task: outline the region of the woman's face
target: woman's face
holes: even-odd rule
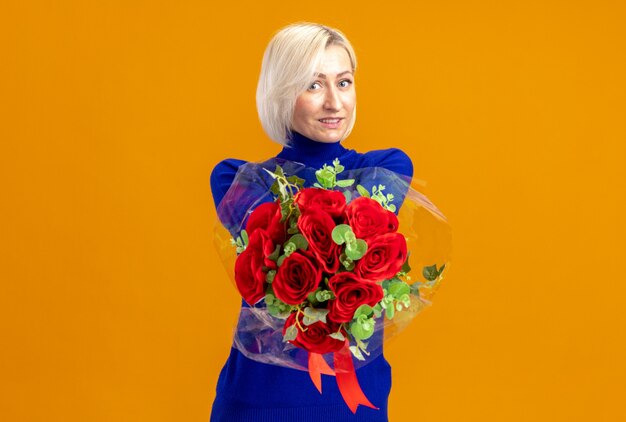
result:
[[[318,142],[333,143],[342,139],[352,118],[356,100],[356,95],[351,62],[347,51],[341,46],[331,45],[325,51],[316,77],[306,91],[299,95],[296,100],[292,124],[292,129],[303,135]]]

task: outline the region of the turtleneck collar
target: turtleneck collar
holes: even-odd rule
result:
[[[297,132],[292,131],[289,144],[283,148],[276,158],[299,162],[309,166],[320,166],[325,163],[331,165],[332,160],[344,154],[349,150],[342,146],[341,142],[327,143],[313,140]]]

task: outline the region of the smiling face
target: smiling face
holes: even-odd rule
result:
[[[327,47],[321,61],[316,77],[306,91],[299,95],[296,100],[292,122],[292,129],[309,138],[319,142],[333,143],[342,139],[346,132],[352,119],[356,101],[356,95],[351,61],[347,52],[342,46],[332,45]]]

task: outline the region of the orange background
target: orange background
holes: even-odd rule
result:
[[[399,146],[414,159],[415,177],[428,181],[426,193],[448,217],[454,233],[453,264],[432,305],[385,350],[393,369],[390,421],[614,421],[626,419],[626,332],[624,267],[626,151],[626,7],[623,1],[502,1],[371,3],[352,1],[295,4],[291,2],[210,3],[206,1],[4,2],[0,9],[0,120],[2,199],[0,245],[0,419],[4,421],[208,421],[217,375],[228,354],[239,301],[210,241],[215,215],[209,187],[209,174],[217,162],[227,156],[257,161],[275,155],[280,148],[265,136],[257,119],[254,95],[263,51],[273,32],[300,19],[342,28],[354,45],[360,62],[356,77],[359,113],[355,129],[345,145],[358,151]]]

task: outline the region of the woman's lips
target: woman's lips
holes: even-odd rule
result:
[[[338,128],[341,124],[341,122],[342,118],[322,118],[324,119],[319,119],[320,122],[325,128],[334,129]]]

